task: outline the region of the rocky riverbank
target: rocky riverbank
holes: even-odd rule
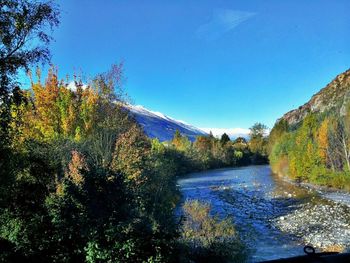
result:
[[[312,190],[318,193],[319,195],[328,200],[332,200],[333,202],[345,205],[349,207],[350,207],[350,193],[347,191],[321,186],[315,185],[308,183],[299,183],[298,186],[303,187],[309,190]]]
[[[346,205],[326,200],[324,204],[320,204],[308,203],[300,204],[298,208],[292,212],[277,218],[272,221],[273,225],[282,231],[293,235],[301,239],[304,244],[311,245],[322,250],[347,250],[350,246],[350,208]]]
[[[325,199],[334,201],[336,203],[343,204],[349,207],[350,207],[350,192],[343,190],[317,185],[305,182],[298,183],[292,180],[285,175],[278,175],[282,180],[288,183],[296,186],[300,188],[304,188],[310,192],[314,192]]]

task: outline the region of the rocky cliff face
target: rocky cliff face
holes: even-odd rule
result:
[[[304,119],[307,114],[311,112],[316,113],[320,113],[332,111],[336,111],[341,116],[345,114],[347,104],[350,102],[350,69],[340,74],[331,82],[324,88],[314,95],[312,97],[308,102],[298,108],[288,112],[281,118],[285,120],[291,125],[295,125]]]

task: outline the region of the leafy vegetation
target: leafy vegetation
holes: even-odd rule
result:
[[[311,113],[307,115],[299,126],[295,128],[288,127],[288,123],[282,119],[279,123],[277,123],[271,132],[269,145],[270,153],[270,162],[272,167],[275,172],[289,175],[291,178],[301,181],[306,181],[317,184],[350,190],[349,149],[350,142],[349,117],[349,106],[347,112],[344,116],[339,116],[331,114],[319,114]]]
[[[267,151],[268,139],[266,135],[267,131],[267,127],[263,124],[259,123],[255,123],[250,129],[250,136],[249,147],[252,154],[251,158],[251,162],[254,164],[263,164],[268,163],[268,156]]]
[[[0,101],[0,147],[1,155],[6,155],[10,130],[9,123],[11,119],[10,106],[11,105],[20,103],[21,99],[15,78],[19,70],[27,69],[35,63],[48,61],[50,54],[48,48],[51,38],[45,29],[50,28],[52,29],[58,25],[59,12],[56,6],[51,2],[44,3],[25,0],[2,0],[0,6]],[[1,168],[7,166],[2,161]],[[31,44],[35,41],[36,45]]]
[[[58,78],[57,68],[51,67],[45,80],[38,68],[35,73],[29,72],[30,89],[21,89],[16,82],[17,70],[27,70],[37,62],[47,62],[49,58],[48,45],[51,39],[46,32],[58,25],[59,12],[53,2],[19,1],[1,1],[0,18],[1,35],[0,76],[0,119],[1,123],[0,138],[0,262],[188,262],[195,258],[202,261],[214,258],[222,261],[243,259],[242,252],[243,248],[231,222],[210,216],[208,205],[194,202],[186,204],[184,208],[187,219],[183,225],[178,223],[174,212],[179,200],[176,177],[194,171],[223,167],[261,163],[266,154],[266,139],[263,134],[265,127],[257,125],[252,128],[252,139],[248,143],[243,137],[232,141],[225,133],[220,140],[211,136],[199,136],[193,144],[177,131],[172,141],[163,143],[147,138],[142,130],[125,109],[125,93],[122,87],[123,77],[123,64],[112,65],[109,71],[97,75],[87,84],[75,77],[74,85]],[[197,222],[204,227],[191,229]],[[201,252],[193,247],[198,242]],[[206,234],[204,240],[198,233]]]
[[[186,249],[189,258],[195,262],[243,262],[245,259],[245,251],[244,247],[240,241],[233,224],[230,218],[225,218],[221,220],[218,215],[210,216],[211,209],[210,204],[201,202],[197,200],[189,200],[183,205],[184,213],[184,223],[181,230],[181,240]]]
[[[192,143],[187,137],[182,135],[177,130],[171,142],[165,142],[167,151],[171,152],[175,162],[179,163],[178,175],[185,174],[191,172],[225,167],[240,166],[252,164],[263,164],[268,162],[267,155],[267,139],[265,135],[266,129],[264,125],[257,123],[251,128],[252,132],[258,125],[261,129],[251,133],[251,138],[249,142],[245,139],[241,137],[233,141],[231,141],[227,134],[223,134],[220,139],[216,138],[211,134],[208,136],[197,136],[195,141]]]
[[[98,75],[86,86],[76,79],[74,91],[65,81],[59,80],[57,70],[51,67],[45,81],[41,83],[41,72],[37,70],[35,80],[31,75],[31,89],[18,91],[22,101],[11,104],[10,139],[8,149],[14,158],[7,162],[11,168],[7,177],[2,177],[0,221],[0,240],[6,248],[0,256],[3,261],[25,260],[39,262],[84,262],[164,262],[177,261],[177,251],[183,247],[179,243],[179,228],[174,213],[179,197],[175,181],[177,176],[193,171],[229,166],[250,164],[252,155],[248,143],[242,138],[233,142],[225,135],[221,140],[210,136],[199,136],[193,144],[177,131],[171,142],[161,143],[156,139],[148,139],[123,106],[122,67],[114,64],[109,71]],[[232,237],[224,238],[221,234],[226,232],[233,236],[234,230],[227,220],[219,224],[216,219],[204,218],[214,228],[203,231],[214,231],[214,240],[203,244],[204,253],[202,259],[216,257],[226,259],[233,258],[233,246],[240,250],[242,245]],[[192,252],[185,250],[181,255],[191,258]],[[186,249],[193,249],[186,243]],[[184,206],[186,211],[191,208]]]
[[[169,176],[168,172],[157,173],[164,165],[162,159],[152,162],[159,153],[151,147],[151,143],[139,127],[120,106],[121,92],[117,93],[122,70],[120,65],[114,65],[109,72],[99,75],[85,88],[77,81],[75,91],[68,89],[68,84],[58,80],[55,70],[51,70],[44,84],[32,82],[31,91],[21,91],[23,99],[19,105],[11,105],[12,112],[11,128],[11,150],[16,159],[12,161],[12,180],[7,182],[7,188],[2,191],[0,222],[1,227],[0,236],[9,248],[3,260],[20,255],[24,258],[38,262],[105,261],[113,262],[118,261],[141,262],[155,258],[167,262],[171,257],[177,230],[173,214],[173,209],[178,197],[173,177]]]

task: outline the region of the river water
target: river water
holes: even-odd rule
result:
[[[214,170],[190,174],[178,180],[183,197],[183,202],[187,199],[197,199],[211,203],[213,213],[218,213],[221,217],[231,216],[243,241],[249,249],[249,261],[253,262],[294,256],[303,254],[303,247],[307,244],[316,245],[309,242],[314,242],[314,233],[320,234],[321,241],[327,238],[323,236],[323,226],[327,230],[338,227],[339,232],[330,232],[330,238],[337,239],[339,234],[339,239],[350,240],[350,225],[347,217],[340,221],[339,225],[320,225],[316,218],[314,224],[310,225],[314,218],[319,216],[317,212],[325,207],[331,211],[337,210],[337,204],[325,197],[330,194],[297,186],[272,174],[268,165],[264,166],[250,166],[246,167]],[[304,209],[303,213],[314,210],[316,214],[308,213],[311,219],[306,218],[303,222],[303,215],[300,211]],[[347,205],[340,204],[344,216],[350,215]],[[336,222],[327,215],[327,222]],[[338,221],[341,216],[334,214]],[[321,215],[327,213],[320,211]],[[337,198],[337,194],[331,193]]]

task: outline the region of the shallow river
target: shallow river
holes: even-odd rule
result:
[[[197,199],[210,202],[214,213],[219,213],[222,217],[231,215],[243,241],[249,249],[250,256],[249,261],[254,262],[265,260],[302,255],[304,245],[309,244],[320,247],[333,244],[339,240],[346,243],[350,240],[350,209],[347,205],[330,201],[328,196],[334,196],[334,200],[340,196],[335,193],[323,192],[296,186],[272,174],[269,166],[250,166],[241,168],[222,169],[190,174],[178,181],[184,199]],[[340,198],[349,199],[347,195]],[[321,219],[322,215],[326,218]]]

